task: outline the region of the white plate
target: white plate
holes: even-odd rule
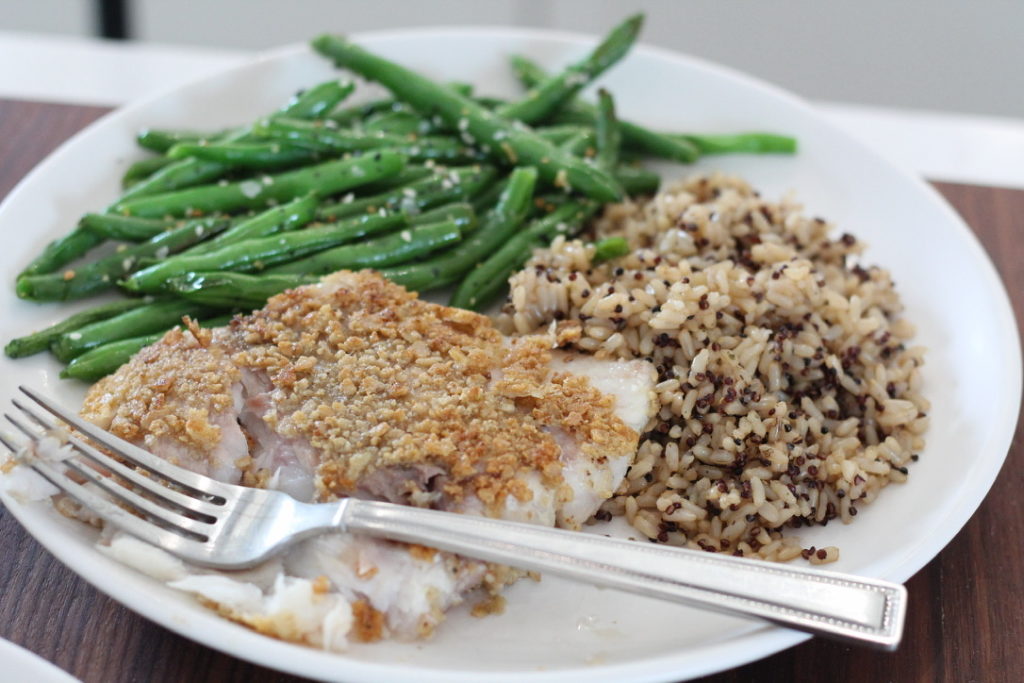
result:
[[[32,652],[4,639],[0,639],[0,668],[6,680],[15,681],[31,681],[35,683],[76,683],[77,680],[53,664]]]
[[[799,531],[806,544],[841,546],[842,558],[833,569],[905,581],[939,552],[980,504],[1002,463],[1010,443],[1020,399],[1020,347],[1010,306],[996,273],[972,233],[928,185],[899,171],[825,122],[817,112],[791,95],[726,69],[664,50],[638,48],[603,80],[616,95],[621,115],[666,129],[704,131],[773,130],[797,135],[802,149],[797,157],[711,157],[698,167],[739,172],[770,197],[794,189],[812,214],[826,216],[871,244],[866,259],[892,270],[921,343],[930,348],[925,369],[925,392],[934,402],[928,445],[905,486],[893,486],[860,513],[855,524]],[[10,509],[42,544],[92,584],[141,614],[203,644],[270,667],[321,679],[368,680],[475,681],[486,675],[499,680],[571,680],[584,675],[594,681],[680,679],[732,667],[791,646],[805,637],[793,632],[549,578],[512,587],[506,614],[480,620],[456,610],[431,643],[361,645],[342,657],[272,640],[218,618],[189,599],[104,558],[92,549],[90,534],[42,506],[7,502]],[[5,236],[1,271],[13,275],[52,238],[67,231],[81,213],[103,207],[116,196],[119,174],[138,154],[132,135],[143,126],[217,128],[250,120],[277,107],[292,91],[330,77],[335,71],[303,47],[288,49],[111,114],[74,137],[32,172],[0,207],[0,228]],[[437,29],[366,34],[358,42],[439,79],[474,82],[484,94],[511,95],[517,92],[505,55],[522,52],[555,66],[585,51],[592,40],[568,34],[502,29]],[[20,382],[60,394],[71,404],[79,399],[82,388],[56,379],[56,364],[42,356],[16,362],[0,359],[7,394]],[[65,316],[70,308],[23,303],[6,286],[0,296],[0,333],[6,339]]]

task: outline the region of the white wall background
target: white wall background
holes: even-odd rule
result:
[[[303,40],[321,31],[352,32],[419,25],[492,24],[545,27],[594,33],[602,32],[632,11],[645,10],[648,19],[642,40],[726,64],[761,77],[813,99],[1024,118],[1024,0],[402,0],[132,0],[134,35],[138,40],[229,48],[260,49]],[[94,0],[0,0],[0,30],[89,35],[93,29]]]

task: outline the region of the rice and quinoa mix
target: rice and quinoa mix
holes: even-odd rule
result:
[[[507,333],[529,333],[555,324],[565,347],[613,358],[646,358],[658,368],[658,412],[648,424],[626,482],[598,513],[598,519],[621,515],[651,541],[781,561],[801,556],[816,564],[837,560],[837,547],[805,548],[784,529],[850,520],[888,484],[907,480],[908,466],[922,448],[929,403],[919,392],[923,348],[908,346],[914,328],[900,316],[902,305],[886,270],[857,264],[862,245],[849,233],[832,240],[828,222],[802,214],[802,207],[792,201],[768,202],[738,177],[697,176],[668,188],[649,200],[609,206],[594,227],[594,239],[620,234],[630,242],[632,253],[604,264],[591,265],[592,245],[560,238],[548,248],[537,250],[523,270],[512,276],[510,296],[499,317],[499,326]]]

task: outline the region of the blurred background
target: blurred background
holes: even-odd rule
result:
[[[100,35],[151,44],[188,45],[222,52],[259,50],[306,39],[320,31],[353,32],[412,26],[486,24],[538,27],[593,33],[602,32],[631,12],[642,10],[648,15],[643,41],[716,61],[762,77],[810,99],[1008,117],[1024,117],[1024,39],[1024,0],[863,0],[842,3],[817,0],[601,0],[370,0],[0,0],[0,32],[25,32],[85,37]]]

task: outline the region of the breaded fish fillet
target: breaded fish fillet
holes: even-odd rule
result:
[[[652,404],[653,371],[648,363],[597,360],[554,351],[552,335],[504,339],[485,316],[426,302],[370,272],[342,272],[272,298],[265,308],[217,330],[174,330],[89,391],[82,413],[88,419],[170,461],[227,482],[278,488],[308,502],[352,496],[577,529],[619,485],[630,463]],[[510,575],[443,553],[347,534],[332,534],[300,544],[283,563],[290,576],[327,577],[333,589],[371,615],[380,628],[361,637],[425,635],[466,592],[486,581],[496,590]]]

